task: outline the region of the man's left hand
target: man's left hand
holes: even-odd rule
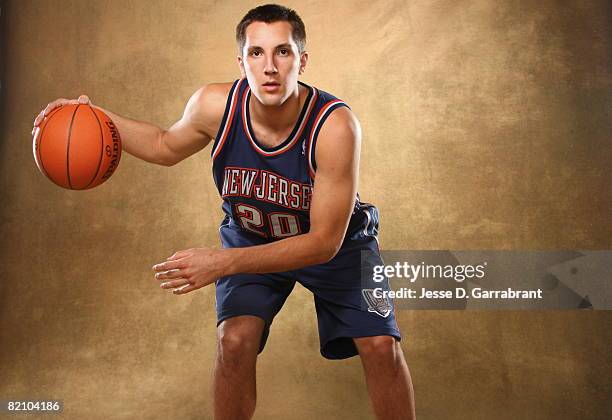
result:
[[[186,250],[179,251],[174,254],[164,262],[154,265],[152,269],[156,272],[155,278],[161,282],[160,287],[164,289],[173,289],[174,294],[184,294],[208,285],[214,282],[225,274],[229,263],[229,259],[225,252],[221,250],[206,248],[194,248]]]

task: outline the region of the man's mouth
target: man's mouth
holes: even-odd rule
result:
[[[269,93],[275,93],[280,91],[280,83],[272,81],[271,81],[264,83],[262,86],[263,91]]]

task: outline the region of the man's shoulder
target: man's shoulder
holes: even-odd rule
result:
[[[188,107],[191,115],[203,125],[206,131],[211,137],[215,135],[219,127],[225,111],[226,103],[228,96],[233,84],[231,81],[227,83],[210,83],[202,86],[195,91],[190,99]]]
[[[352,138],[360,129],[358,120],[354,113],[346,106],[332,104],[329,114],[323,123],[321,129],[319,136],[319,142],[323,139],[328,138],[335,139],[339,137],[345,137]]]
[[[233,83],[231,82],[227,82],[223,83],[211,83],[201,86],[193,95],[199,105],[205,107],[214,107],[225,104]]]

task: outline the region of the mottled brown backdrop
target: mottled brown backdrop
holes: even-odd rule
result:
[[[88,94],[95,103],[123,115],[168,126],[179,118],[189,95],[204,83],[237,79],[233,27],[255,1],[166,0],[8,0],[2,9],[3,82],[1,143],[0,398],[56,398],[65,401],[65,419],[210,419],[209,391],[215,346],[214,288],[210,287],[178,298],[159,289],[149,267],[181,248],[217,244],[221,203],[212,181],[208,149],[172,168],[153,166],[125,154],[113,179],[93,191],[64,191],[42,177],[32,159],[30,128],[35,115],[52,99]],[[361,120],[364,134],[360,190],[363,198],[382,210],[382,249],[612,249],[611,132],[611,13],[608,1],[495,1],[491,0],[389,1],[290,1],[307,24],[310,59],[304,80],[347,100]],[[402,345],[413,373],[419,419],[602,419],[611,413],[611,314],[604,312],[472,312],[400,311]],[[372,419],[359,359],[331,362],[320,358],[312,297],[298,286],[274,324],[269,343],[258,364],[259,402],[256,419]]]

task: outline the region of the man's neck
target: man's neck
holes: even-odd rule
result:
[[[298,118],[303,104],[302,103],[299,84],[296,88],[282,105],[278,106],[267,106],[261,103],[256,97],[252,96],[249,106],[250,108],[251,123],[258,126],[264,127],[272,132],[282,132],[293,129]]]

